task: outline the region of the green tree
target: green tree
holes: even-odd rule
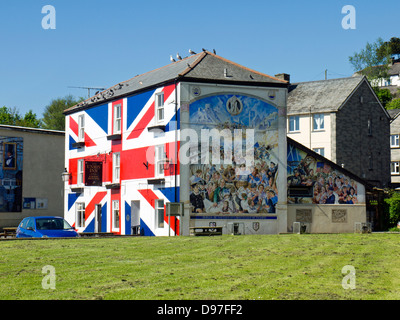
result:
[[[16,125],[17,123],[17,121],[19,121],[21,117],[19,114],[18,110],[14,107],[14,108],[3,106],[4,107],[0,108],[0,124],[9,125]]]
[[[72,95],[68,95],[62,98],[53,99],[47,107],[46,105],[42,120],[43,124],[43,128],[47,129],[58,130],[65,131],[65,114],[64,116],[63,111],[71,107],[84,100],[83,98],[75,99]]]
[[[383,58],[388,55],[395,58],[399,58],[400,56],[400,38],[394,37],[393,37],[388,41],[383,43],[379,49],[378,47],[377,54],[378,58]]]
[[[383,49],[381,49],[384,45],[382,38],[378,38],[375,42],[371,43],[367,43],[364,49],[357,53],[354,53],[354,55],[349,57],[349,62],[353,67],[354,71],[366,76],[372,82],[377,79],[386,78],[388,77],[389,62],[391,61],[391,57],[389,53],[385,54]]]
[[[12,108],[4,106],[0,109],[0,124],[19,126],[28,127],[39,128],[41,127],[41,123],[40,119],[37,119],[37,117],[35,113],[34,114],[32,110],[30,110],[22,117],[17,108],[16,107]]]
[[[391,100],[388,104],[387,102],[386,109],[390,110],[388,109],[400,109],[400,98],[396,99]]]
[[[387,105],[392,99],[393,98],[391,93],[390,90],[386,89],[382,89],[378,87],[373,87],[373,89],[378,98],[384,107],[387,108]]]

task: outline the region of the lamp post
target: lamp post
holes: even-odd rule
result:
[[[66,168],[65,168],[63,173],[61,175],[63,182],[68,182],[69,180],[70,174],[67,170]]]

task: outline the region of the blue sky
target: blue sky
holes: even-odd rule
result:
[[[388,41],[391,37],[400,37],[399,24],[400,2],[383,0],[379,1],[298,1],[292,0],[284,1],[250,0],[246,1],[222,0],[185,1],[133,0],[106,1],[102,0],[18,0],[8,1],[2,0],[0,6],[0,106],[15,107],[23,114],[31,108],[40,118],[51,99],[70,95],[87,97],[87,90],[73,88],[69,86],[94,87],[108,87],[143,73],[170,63],[169,56],[179,54],[187,57],[189,48],[197,52],[204,48],[209,50],[216,49],[217,54],[245,66],[270,75],[284,72],[291,74],[291,82],[320,80],[324,78],[324,70],[328,69],[328,78],[351,76],[353,71],[347,57],[365,47],[366,42],[374,42],[379,36]],[[42,28],[42,8],[46,5],[52,5],[56,10],[56,30],[46,30]],[[342,29],[342,7],[346,5],[353,5],[356,10],[356,29]]]

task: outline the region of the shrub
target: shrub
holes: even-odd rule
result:
[[[400,193],[398,192],[394,191],[389,198],[385,199],[385,201],[389,206],[389,218],[390,224],[395,226],[400,219]]]

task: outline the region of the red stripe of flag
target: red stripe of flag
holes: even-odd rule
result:
[[[100,203],[102,200],[107,194],[107,192],[105,191],[103,192],[98,192],[92,199],[85,209],[85,220],[87,220],[90,215],[94,210],[95,209],[95,205]]]

